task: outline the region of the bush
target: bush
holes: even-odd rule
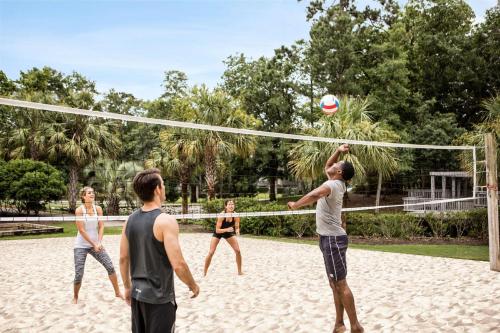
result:
[[[66,188],[61,174],[53,167],[43,162],[35,161],[34,160],[12,160],[6,163],[0,164],[0,188],[2,191],[2,199],[10,202],[14,204],[19,212],[24,212],[28,214],[33,211],[36,215],[40,211],[45,209],[45,205],[48,201],[60,199],[65,194]]]
[[[487,213],[486,209],[475,209],[470,211],[428,214],[421,216],[408,213],[383,213],[379,214],[369,213],[347,213],[347,229],[349,235],[357,235],[367,237],[375,237],[379,236],[404,238],[408,239],[430,235],[437,238],[448,237],[458,237],[467,236],[479,238],[484,240],[488,238],[488,234]]]
[[[476,209],[468,211],[468,214],[470,221],[468,233],[468,236],[478,238],[484,240],[488,240],[488,227],[487,208],[482,208],[480,209]]]
[[[349,213],[346,215],[347,221],[347,230],[349,235],[358,235],[366,237],[374,237],[381,236],[389,238],[396,237],[410,239],[424,234],[424,229],[422,225],[422,219],[416,215],[401,213],[383,213],[379,214],[369,213]]]
[[[391,238],[395,237],[409,239],[431,235],[435,237],[456,237],[469,236],[484,239],[488,238],[487,214],[486,209],[475,209],[475,210],[453,213],[447,213],[420,215],[402,212],[392,213],[346,213],[348,234],[366,237],[384,237]],[[313,213],[308,215],[299,215],[256,217],[246,217],[241,219],[241,232],[256,235],[283,236],[303,237],[315,235],[315,217]],[[260,201],[252,198],[235,198],[237,212],[279,211],[288,209],[285,203]],[[204,203],[204,210],[209,213],[218,213],[223,211],[224,200],[218,199]],[[209,230],[215,230],[215,219],[206,219],[201,223]]]
[[[448,222],[450,222],[445,217],[445,213],[437,213],[431,214],[433,213],[425,215],[425,220],[429,227],[431,231],[433,236],[436,237],[441,238],[448,234],[449,228]]]

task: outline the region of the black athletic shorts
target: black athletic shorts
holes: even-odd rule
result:
[[[234,232],[217,233],[216,233],[214,231],[213,236],[219,239],[220,240],[222,238],[227,239],[236,235],[236,233]]]
[[[347,274],[347,270],[346,253],[348,245],[348,240],[347,235],[335,236],[320,236],[320,248],[323,254],[327,275],[329,279],[335,281],[339,281],[345,279]]]
[[[164,304],[153,304],[142,302],[133,298],[131,299],[132,321],[132,333],[155,333],[159,332],[170,333],[175,332],[175,325],[177,305],[173,302],[169,302]]]

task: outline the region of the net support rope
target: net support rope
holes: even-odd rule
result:
[[[126,115],[101,111],[97,111],[25,101],[14,99],[0,98],[0,105],[32,109],[99,118],[119,120],[181,128],[204,130],[229,133],[241,135],[243,134],[303,141],[311,141],[331,143],[399,148],[454,150],[472,150],[474,175],[473,176],[473,196],[468,198],[437,200],[417,203],[366,207],[342,208],[343,212],[357,211],[429,205],[474,200],[476,199],[476,188],[477,184],[476,173],[476,146],[426,145],[369,141],[331,138],[262,131],[242,128],[235,128],[187,122]],[[271,216],[300,215],[313,214],[316,210],[303,210],[291,211],[285,210],[283,211],[256,212],[225,214],[212,213],[172,214],[176,219],[197,219],[227,217],[248,217]],[[64,216],[52,217],[0,217],[0,222],[59,221],[70,221],[81,220],[81,217],[71,216]],[[104,221],[125,221],[128,216],[103,216],[99,218]]]

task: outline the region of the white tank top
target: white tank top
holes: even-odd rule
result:
[[[98,217],[95,205],[92,206],[94,215],[88,215],[86,209],[84,205],[82,205],[84,228],[86,232],[92,241],[98,243]],[[76,238],[74,248],[92,248],[93,246],[83,238],[79,231]]]

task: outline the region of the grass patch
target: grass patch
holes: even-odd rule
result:
[[[485,261],[489,261],[489,251],[488,246],[480,245],[429,245],[427,244],[423,245],[415,244],[393,245],[377,245],[353,244],[349,246],[355,249],[359,249],[377,251],[399,253],[439,257]]]
[[[75,222],[63,222],[59,223],[52,224],[55,226],[64,228],[64,232],[60,233],[46,234],[34,235],[14,236],[0,237],[0,241],[3,240],[21,240],[28,239],[51,238],[72,237],[76,237],[77,233],[77,228]],[[114,235],[121,234],[122,227],[118,226],[108,227],[105,226],[104,232],[104,236],[109,235]]]
[[[417,244],[389,245],[350,244],[348,248],[355,249],[360,249],[372,251],[376,251],[397,253],[449,258],[475,260],[482,261],[489,261],[489,253],[488,246],[480,245],[463,245],[459,244],[445,245],[430,245],[426,244],[421,245]],[[314,240],[310,240],[289,238],[283,238],[264,236],[255,236],[245,235],[245,237],[259,239],[266,239],[283,242],[306,244],[318,246],[318,241]]]
[[[489,261],[489,255],[488,246],[480,245],[463,245],[459,244],[455,245],[427,245],[412,244],[394,245],[378,245],[356,244],[349,244],[350,249],[361,249],[365,250],[398,253],[439,257],[485,261]],[[62,222],[54,225],[65,228],[63,233],[35,235],[17,236],[2,237],[0,240],[18,240],[29,239],[48,238],[75,237],[77,233],[77,229],[74,222]],[[264,239],[283,242],[313,245],[318,246],[317,240],[262,236],[244,235],[245,238]],[[105,227],[105,235],[116,235],[121,234],[122,227],[117,226]]]

